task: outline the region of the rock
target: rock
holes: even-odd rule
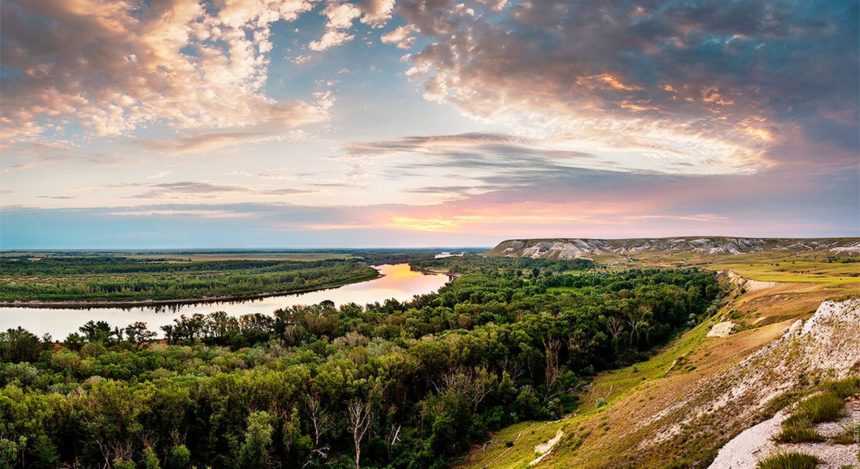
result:
[[[706,337],[725,337],[730,335],[736,331],[738,326],[737,324],[731,321],[726,321],[715,324],[708,333]]]

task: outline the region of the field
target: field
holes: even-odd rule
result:
[[[88,253],[62,254],[6,254],[0,261],[0,301],[5,304],[35,302],[55,304],[64,302],[85,303],[143,303],[251,297],[277,293],[293,293],[331,287],[374,278],[379,274],[372,267],[349,254],[307,253],[196,253],[101,254]]]
[[[703,268],[713,270],[731,270],[748,279],[759,281],[791,283],[824,283],[836,285],[860,284],[860,255],[833,255],[825,251],[811,251],[803,253],[790,253],[783,251],[766,251],[762,252],[731,255],[721,255],[713,256],[690,253],[668,255],[650,254],[618,262],[618,258],[606,259],[615,261],[617,265],[622,267],[631,265],[675,267],[679,266]]]
[[[611,268],[621,270],[634,266],[682,266],[704,268],[719,271],[731,270],[741,276],[730,279],[725,275],[723,282],[735,282],[735,290],[716,316],[688,331],[645,361],[626,367],[598,374],[590,388],[580,393],[582,406],[575,412],[558,421],[519,423],[494,434],[488,442],[476,447],[456,465],[472,468],[523,468],[539,456],[536,447],[554,438],[560,429],[563,436],[536,467],[607,467],[631,465],[638,467],[670,467],[670,459],[685,458],[679,467],[699,467],[689,461],[708,461],[733,434],[744,429],[726,421],[708,430],[682,427],[679,439],[687,442],[670,448],[657,446],[662,452],[644,451],[641,444],[659,437],[654,426],[646,425],[683,400],[702,385],[720,376],[744,358],[779,336],[795,320],[808,318],[823,300],[858,296],[859,263],[833,259],[822,253],[797,256],[779,252],[766,253],[713,256],[692,255],[652,256],[614,264]],[[733,320],[740,331],[725,338],[707,338],[706,334],[715,322]],[[709,439],[701,440],[697,435],[711,431]]]

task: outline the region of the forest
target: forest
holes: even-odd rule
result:
[[[0,265],[0,302],[26,301],[59,302],[110,302],[199,299],[207,297],[225,297],[238,298],[268,293],[294,293],[332,287],[377,277],[377,271],[359,259],[306,261],[300,260],[237,260],[145,259],[103,255],[95,256],[35,257],[29,256],[4,257]]]
[[[715,312],[723,294],[712,272],[689,269],[635,269],[615,271],[594,266],[588,261],[555,262],[534,260],[468,258],[418,262],[420,268],[447,268],[458,271],[457,277],[439,291],[402,303],[393,300],[367,305],[324,303],[235,318],[222,313],[179,317],[161,332],[161,341],[142,322],[123,328],[90,321],[60,343],[47,343],[23,329],[0,332],[0,466],[27,467],[201,468],[206,467],[376,467],[409,468],[447,467],[473,443],[486,439],[489,432],[522,420],[556,418],[577,409],[577,396],[597,372],[641,360],[652,350]]]

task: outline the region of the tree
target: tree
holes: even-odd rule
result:
[[[157,456],[155,452],[151,447],[147,446],[143,452],[143,465],[144,469],[161,469],[161,467]]]
[[[321,445],[321,439],[323,432],[327,429],[330,420],[327,412],[321,408],[321,400],[319,394],[315,394],[307,398],[308,415],[311,421],[314,434],[314,445],[312,453],[324,460],[326,459],[329,448]]]
[[[125,335],[127,341],[135,344],[139,348],[144,344],[149,342],[155,338],[157,334],[155,332],[148,330],[145,322],[139,321],[129,325],[125,329]]]
[[[545,401],[553,396],[552,390],[560,374],[559,354],[561,346],[561,341],[556,338],[543,339],[545,354],[545,382],[546,388],[544,398]]]
[[[245,436],[245,440],[240,449],[238,463],[238,468],[260,468],[269,467],[269,448],[272,442],[272,438],[273,428],[271,423],[273,419],[267,411],[259,411],[250,413],[248,420],[248,424]]]
[[[76,332],[75,332],[68,335],[64,342],[65,347],[71,350],[79,351],[86,343],[86,339],[82,336]]]
[[[356,469],[360,469],[361,449],[361,443],[370,427],[372,420],[372,406],[369,400],[366,402],[359,399],[353,399],[348,403],[349,423],[348,428],[352,436],[355,450],[354,457]]]
[[[43,348],[42,344],[37,336],[20,327],[13,329],[9,329],[5,332],[0,333],[0,361],[17,363],[20,362],[34,362],[38,360]]]
[[[115,331],[113,331],[108,323],[104,321],[99,321],[95,322],[91,320],[79,328],[79,329],[88,342],[98,342],[108,346],[114,342],[113,337]]]
[[[607,328],[612,338],[612,342],[613,350],[617,355],[618,352],[618,345],[619,339],[624,329],[624,323],[622,319],[618,317],[613,315],[608,319],[607,324]]]
[[[189,449],[184,444],[180,444],[173,447],[169,455],[168,466],[171,469],[188,469],[191,465],[191,454]]]

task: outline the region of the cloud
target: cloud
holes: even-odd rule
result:
[[[348,142],[341,147],[346,155],[340,158],[349,161],[380,161],[374,170],[377,175],[397,180],[408,178],[416,180],[408,190],[413,193],[442,194],[443,190],[421,191],[420,178],[431,177],[458,178],[473,184],[476,190],[483,190],[495,185],[488,182],[494,177],[509,176],[509,183],[520,184],[513,179],[521,179],[527,182],[533,182],[545,175],[577,167],[601,167],[607,164],[591,154],[558,146],[554,142],[529,139],[508,134],[488,133],[467,133],[450,135],[413,136],[384,141],[368,142]],[[460,191],[450,191],[449,195],[458,196]]]
[[[633,6],[622,0],[601,2],[557,0],[524,2],[498,8],[479,1],[461,5],[442,0],[404,0],[397,9],[430,44],[410,56],[412,77],[423,76],[425,98],[451,104],[475,119],[507,124],[521,133],[569,140],[589,152],[626,151],[654,161],[673,159],[721,168],[722,172],[760,171],[772,165],[793,163],[795,159],[774,148],[778,145],[801,146],[808,140],[827,150],[805,158],[838,160],[844,168],[855,164],[858,142],[858,50],[856,20],[859,8],[856,1],[748,1],[652,2]]]
[[[108,212],[107,215],[115,216],[146,217],[190,217],[223,219],[242,218],[254,217],[253,213],[236,212],[225,210],[191,209],[129,209],[117,211]]]
[[[160,171],[147,177],[147,179],[161,179],[168,176],[173,173],[173,170],[163,170],[165,171]]]
[[[14,142],[8,145],[2,153],[2,160],[5,164],[2,171],[6,173],[23,170],[27,170],[49,165],[60,164],[112,165],[120,163],[124,160],[116,155],[83,150],[76,145],[63,140],[58,139],[51,141],[28,141]]]
[[[338,46],[353,39],[355,36],[347,31],[352,28],[354,20],[362,15],[362,10],[350,3],[343,3],[336,1],[332,1],[327,4],[322,13],[327,19],[323,36],[318,40],[310,42],[308,46],[311,50],[318,51],[323,51],[330,48]]]
[[[309,43],[307,48],[318,52],[339,46],[354,39],[355,35],[351,32],[355,20],[360,18],[360,22],[374,28],[383,27],[391,19],[395,4],[395,0],[362,0],[356,4],[337,0],[329,0],[321,12],[326,18],[325,30],[320,38]]]
[[[311,41],[308,46],[311,50],[318,51],[323,51],[330,48],[338,46],[353,39],[354,35],[348,33],[340,30],[333,29],[331,30],[327,30],[319,40]]]
[[[222,198],[226,196],[242,195],[261,196],[285,196],[309,193],[311,191],[290,188],[272,189],[259,189],[253,188],[192,181],[177,182],[154,184],[148,185],[149,190],[131,197],[138,199],[173,199],[196,198]]]
[[[138,140],[137,143],[151,150],[176,155],[194,154],[210,151],[224,147],[246,144],[268,142],[273,141],[280,142],[302,140],[306,135],[302,130],[298,129],[279,133],[274,133],[268,130],[256,130],[229,132],[217,132],[194,134],[168,140]]]
[[[159,122],[181,129],[218,129],[262,125],[283,129],[325,119],[325,109],[306,101],[278,101],[265,95],[262,89],[266,81],[271,47],[270,24],[278,20],[292,21],[312,7],[312,2],[302,0],[241,2],[228,0],[219,9],[192,1],[169,0],[143,3],[114,0],[72,0],[48,5],[43,2],[6,2],[0,23],[2,38],[2,115],[0,119],[3,135],[18,139],[33,138],[55,129],[78,125],[91,134],[102,136],[133,133],[139,127]]]
[[[242,190],[211,183],[185,182],[153,189],[173,191],[177,197],[160,200],[147,199],[140,206],[116,208],[39,209],[9,206],[0,211],[3,248],[66,247],[220,246],[229,247],[345,246],[492,245],[501,239],[520,237],[620,237],[706,235],[747,236],[858,236],[857,214],[860,209],[860,188],[856,184],[856,175],[843,172],[784,173],[782,169],[768,169],[753,175],[673,175],[569,168],[563,171],[528,174],[516,181],[515,172],[487,177],[488,184],[498,184],[492,190],[468,193],[455,200],[427,205],[354,203],[321,207],[271,201],[267,203],[225,203],[217,197],[197,197]],[[452,184],[439,190],[460,190]],[[64,229],[51,230],[44,227],[59,226]]]
[[[400,26],[380,36],[381,42],[385,44],[392,44],[401,49],[408,49],[412,47],[416,41],[415,33],[417,32],[417,28],[413,25],[407,25],[403,26]]]
[[[376,27],[382,27],[391,18],[395,5],[395,0],[361,0],[357,7],[364,13],[360,22]]]

